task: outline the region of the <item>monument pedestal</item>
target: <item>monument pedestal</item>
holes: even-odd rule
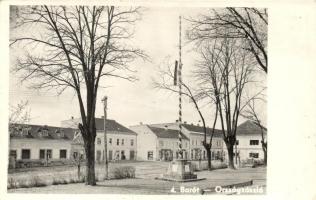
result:
[[[198,179],[196,174],[194,174],[192,166],[190,162],[184,159],[179,159],[174,161],[173,161],[170,163],[166,174],[163,174],[161,179],[171,181],[184,182],[193,181],[204,180],[202,179]]]

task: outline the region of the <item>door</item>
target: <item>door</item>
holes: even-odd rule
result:
[[[97,152],[96,159],[99,163],[101,160],[101,151],[98,150]]]
[[[109,155],[108,160],[112,160],[113,159],[112,156],[112,150],[109,150]]]
[[[126,158],[124,150],[122,150],[121,153],[121,160],[125,160]]]
[[[136,151],[132,150],[130,152],[130,160],[134,160],[135,158],[135,152]]]
[[[52,150],[51,149],[47,149],[46,152],[46,157],[47,159],[51,159],[52,157]]]

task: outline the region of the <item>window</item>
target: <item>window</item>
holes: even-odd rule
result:
[[[119,146],[119,139],[117,139],[117,146]]]
[[[249,157],[252,158],[259,158],[259,153],[249,153]]]
[[[236,140],[235,145],[239,145],[239,140]]]
[[[22,157],[21,155],[22,159],[30,159],[30,149],[22,149]]]
[[[56,129],[55,133],[56,133],[58,138],[64,138],[64,131],[60,129]]]
[[[121,144],[124,145],[124,139],[122,139]]]
[[[250,140],[250,145],[259,145],[259,140]]]
[[[67,150],[63,149],[61,149],[60,152],[60,159],[66,159],[67,157]]]
[[[65,136],[64,130],[60,130],[60,137],[62,138],[66,137]]]
[[[78,152],[73,152],[73,158],[76,159],[78,158]]]
[[[45,159],[45,149],[40,149],[39,154],[39,158],[41,159]]]
[[[148,151],[147,156],[147,160],[153,160],[153,151]]]
[[[9,156],[15,159],[16,161],[17,155],[17,151],[15,150],[10,150],[10,152]]]
[[[159,141],[159,146],[162,147],[163,147],[164,144],[163,141]]]
[[[42,135],[47,137],[48,135],[48,130],[43,130]]]
[[[23,128],[22,131],[22,135],[27,136],[29,132],[29,129],[27,128]]]
[[[101,145],[101,138],[97,138],[97,144],[100,145]]]
[[[109,138],[109,144],[112,145],[112,138]]]
[[[131,146],[135,145],[134,144],[134,140],[132,138],[131,140]]]

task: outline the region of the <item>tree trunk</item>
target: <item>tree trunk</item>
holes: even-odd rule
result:
[[[87,141],[85,145],[86,161],[86,175],[85,184],[88,185],[96,185],[95,172],[95,149],[94,140],[90,139],[92,140]]]
[[[234,152],[234,145],[229,144],[231,143],[226,143],[226,145],[228,153],[228,168],[233,169],[235,169],[234,162],[234,154],[233,156]]]
[[[211,161],[211,149],[210,148],[206,148],[208,163],[208,170],[211,171],[212,170]]]
[[[264,165],[267,166],[267,144],[266,143],[262,143],[262,147],[264,154]]]

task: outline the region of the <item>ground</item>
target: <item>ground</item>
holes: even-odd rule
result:
[[[135,166],[136,170],[136,179],[107,180],[98,182],[96,186],[86,186],[85,184],[81,183],[62,185],[52,185],[44,187],[23,188],[17,189],[11,189],[7,191],[11,193],[88,193],[124,194],[171,194],[173,187],[177,194],[181,193],[180,188],[189,190],[192,189],[188,194],[194,194],[194,188],[199,190],[198,195],[202,189],[203,190],[213,188],[209,193],[214,193],[214,186],[225,186],[233,184],[243,183],[252,180],[253,182],[252,188],[259,186],[265,190],[266,182],[266,167],[248,168],[241,168],[236,170],[224,169],[219,169],[211,171],[204,171],[196,172],[199,178],[206,178],[205,180],[182,183],[157,180],[154,178],[158,177],[166,171],[168,164],[167,162],[136,162],[132,163],[110,163],[111,168],[123,165]],[[31,171],[9,174],[9,177],[24,178],[31,176],[43,176],[47,177],[59,175],[60,176],[66,176],[71,173],[75,173],[75,167],[62,167],[39,169],[34,169]],[[103,169],[100,165],[96,169],[97,173],[102,173]]]

